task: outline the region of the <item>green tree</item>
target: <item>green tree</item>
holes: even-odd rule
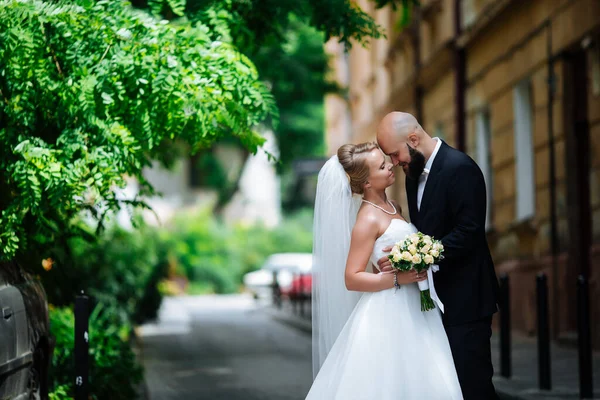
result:
[[[324,41],[335,36],[349,47],[353,40],[365,45],[371,37],[380,38],[383,33],[370,16],[352,1],[344,0],[307,0],[291,1],[269,0],[149,0],[136,0],[136,4],[141,7],[150,6],[154,12],[169,18],[184,17],[192,21],[200,21],[210,27],[214,39],[231,42],[252,60],[257,67],[261,79],[269,83],[280,112],[280,119],[275,133],[280,151],[278,169],[279,173],[287,173],[293,159],[323,155],[324,149],[324,118],[323,101],[325,93],[340,89],[325,80],[327,59],[323,46]],[[415,0],[374,0],[374,6],[379,8],[390,4],[394,7],[399,5],[403,8],[402,21],[406,21]],[[220,201],[226,203],[235,191],[236,184],[222,183]]]
[[[253,153],[264,141],[254,130],[258,123],[275,114],[273,97],[262,83],[252,62],[229,43],[212,40],[206,25],[165,23],[120,1],[63,0],[55,2],[0,0],[0,245],[2,259],[10,258],[30,245],[52,242],[68,233],[77,234],[72,222],[81,210],[87,210],[100,221],[107,211],[122,206],[114,188],[124,186],[126,176],[134,176],[141,182],[144,194],[153,191],[142,176],[142,169],[154,159],[168,165],[172,158],[175,141],[185,142],[191,151],[207,148],[221,136],[234,136]]]
[[[126,177],[134,177],[141,183],[140,195],[152,193],[153,189],[143,177],[142,170],[156,159],[168,167],[178,155],[176,150],[182,142],[186,151],[192,153],[210,148],[216,140],[236,140],[249,152],[255,152],[264,140],[255,130],[259,124],[275,125],[278,117],[274,98],[264,81],[268,83],[283,106],[285,121],[291,127],[280,130],[292,144],[281,146],[290,149],[307,134],[315,135],[311,114],[318,122],[319,114],[314,100],[324,87],[307,85],[326,63],[320,55],[303,61],[308,68],[292,70],[307,53],[292,43],[307,43],[315,49],[315,41],[296,40],[307,32],[300,25],[312,26],[322,33],[324,39],[334,36],[347,43],[353,38],[364,44],[370,37],[380,37],[382,33],[370,16],[349,0],[304,1],[254,0],[134,0],[135,9],[123,0],[0,0],[0,260],[31,255],[48,244],[64,242],[70,236],[83,234],[75,222],[83,210],[98,221],[99,229],[108,212],[124,206],[145,206],[140,200],[124,201],[119,199],[115,189],[125,185]],[[284,83],[306,76],[295,88]],[[170,22],[154,18],[146,10],[166,17]],[[378,0],[378,6],[395,1]]]
[[[326,93],[337,88],[326,81],[327,59],[323,46],[324,41],[334,36],[350,46],[352,39],[366,45],[371,37],[380,38],[383,33],[372,18],[351,0],[305,0],[295,1],[261,0],[234,1],[188,0],[185,15],[193,21],[201,21],[211,27],[217,27],[219,22],[226,22],[228,35],[222,34],[220,29],[212,29],[215,39],[230,41],[254,62],[262,80],[269,83],[280,112],[280,119],[275,133],[280,151],[278,169],[280,173],[287,171],[294,159],[319,155],[323,153],[324,131],[323,98]],[[162,0],[162,10],[169,10],[168,0]]]

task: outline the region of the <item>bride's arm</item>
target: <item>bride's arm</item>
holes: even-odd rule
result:
[[[400,285],[412,283],[427,279],[427,273],[417,278],[417,272],[413,270],[406,272],[386,272],[374,274],[366,271],[370,256],[373,250],[375,242],[378,236],[378,226],[375,220],[368,218],[362,218],[357,221],[352,232],[351,243],[345,270],[345,280],[346,288],[351,291],[368,292],[374,292],[392,288],[394,285],[394,274],[397,273],[397,281]]]
[[[363,219],[356,223],[352,232],[351,243],[346,266],[345,275],[345,282],[347,289],[351,291],[372,292],[388,289],[394,287],[394,273],[380,273],[376,274],[365,271],[369,261],[370,255],[373,250],[374,245],[378,235],[378,226],[375,220]]]

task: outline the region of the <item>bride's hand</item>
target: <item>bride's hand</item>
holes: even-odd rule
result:
[[[391,263],[387,255],[378,260],[377,265],[378,263],[378,267],[381,272],[392,272],[393,270]],[[390,247],[383,248],[382,250],[384,253],[388,253],[392,251],[392,246],[388,246]]]
[[[406,284],[423,281],[427,279],[427,272],[425,271],[418,273],[415,269],[410,271],[399,271],[397,274],[397,281],[399,285]]]

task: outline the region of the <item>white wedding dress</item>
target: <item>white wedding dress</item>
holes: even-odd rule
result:
[[[442,323],[440,311],[436,309],[426,312],[421,312],[419,288],[414,282],[401,288],[363,294],[324,362],[306,398],[312,400],[448,400],[463,399],[445,331]],[[371,257],[374,266],[384,254],[383,249],[417,231],[413,225],[396,218],[390,224],[385,233],[376,240]]]

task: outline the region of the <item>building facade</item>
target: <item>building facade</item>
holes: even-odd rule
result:
[[[550,292],[551,328],[554,339],[567,342],[577,336],[577,277],[582,274],[589,279],[592,332],[595,347],[600,348],[600,104],[600,2],[596,0],[424,0],[413,10],[410,26],[399,27],[400,13],[388,7],[376,10],[370,0],[357,1],[387,32],[387,39],[377,40],[367,47],[355,45],[348,49],[333,39],[325,47],[331,55],[332,78],[348,89],[345,96],[329,95],[326,99],[326,130],[328,150],[332,155],[342,143],[375,140],[377,124],[386,113],[396,110],[414,113],[428,133],[469,154],[480,166],[485,176],[488,192],[487,232],[498,275],[506,273],[510,277],[512,326],[515,330],[532,335],[536,333],[536,276],[541,272],[547,273]],[[401,201],[408,218],[403,178],[390,191],[391,196]]]

